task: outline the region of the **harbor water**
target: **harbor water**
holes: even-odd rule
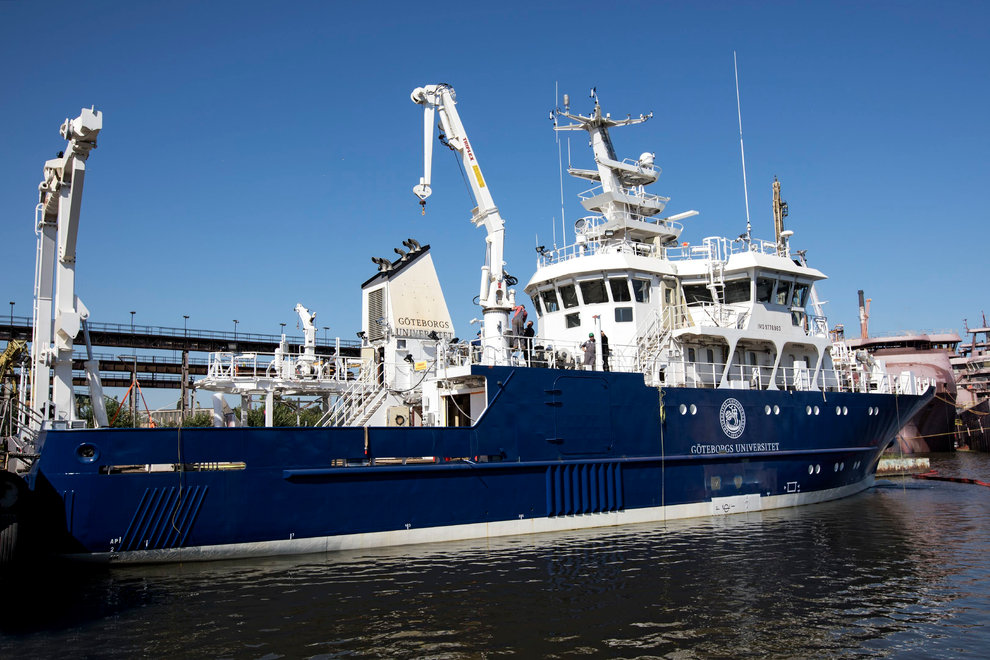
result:
[[[769,657],[985,657],[990,639],[990,488],[969,484],[893,477],[852,498],[795,509],[607,529],[280,559],[104,569],[64,566],[47,567],[3,586],[0,625],[0,658],[64,658],[207,657],[211,658],[386,657],[474,658],[498,655],[708,658]],[[990,481],[990,455],[970,453],[931,456],[932,465],[940,474]]]

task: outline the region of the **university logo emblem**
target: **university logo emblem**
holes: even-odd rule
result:
[[[732,439],[736,439],[740,437],[745,428],[746,419],[744,410],[742,404],[734,398],[728,398],[722,404],[719,412],[719,416],[721,427],[726,436]]]

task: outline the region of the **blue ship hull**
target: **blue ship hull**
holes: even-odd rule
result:
[[[37,527],[48,551],[77,558],[116,562],[149,562],[286,554],[591,527],[791,506],[849,495],[870,486],[880,453],[893,442],[897,429],[931,396],[647,387],[639,374],[474,366],[473,372],[487,380],[488,408],[472,427],[362,428],[123,429],[47,431],[28,482],[33,492]],[[731,398],[739,409],[725,414]]]

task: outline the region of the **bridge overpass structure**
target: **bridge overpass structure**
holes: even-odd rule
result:
[[[189,403],[189,394],[196,378],[207,376],[210,354],[274,354],[281,345],[282,335],[211,330],[125,323],[109,323],[89,322],[88,327],[93,350],[93,358],[98,361],[100,378],[104,387],[129,388],[136,380],[142,389],[180,389],[183,410]],[[318,360],[331,361],[338,357],[359,358],[361,353],[361,341],[327,337],[314,337],[314,352]],[[11,315],[0,320],[0,339],[31,341],[33,329],[31,317]],[[84,347],[77,347],[72,359],[74,387],[84,387],[88,385],[83,363],[87,358]],[[286,336],[288,352],[299,354],[304,352],[305,338],[300,336]],[[29,351],[25,351],[21,369],[29,369]]]

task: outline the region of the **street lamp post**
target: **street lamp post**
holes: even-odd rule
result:
[[[137,407],[136,402],[137,392],[137,388],[136,384],[137,380],[136,373],[137,369],[136,352],[136,343],[134,340],[134,319],[136,312],[132,310],[130,313],[131,317],[130,324],[130,341],[132,344],[132,378],[130,400],[130,409],[132,420],[132,427],[137,427]]]
[[[15,303],[14,301],[10,301],[10,339],[13,340],[13,312]]]
[[[323,326],[325,337],[325,344],[328,344],[328,334],[329,327],[327,326]]]
[[[237,326],[239,322],[237,319],[233,319],[234,327],[234,339],[236,342],[237,334]]]
[[[180,402],[180,426],[185,422],[187,414],[188,407],[189,363],[188,332],[187,323],[190,315],[183,315],[184,323],[184,340],[182,354],[182,378]]]
[[[280,334],[283,335],[284,335],[284,329],[287,323],[283,322],[279,324],[281,328]]]

